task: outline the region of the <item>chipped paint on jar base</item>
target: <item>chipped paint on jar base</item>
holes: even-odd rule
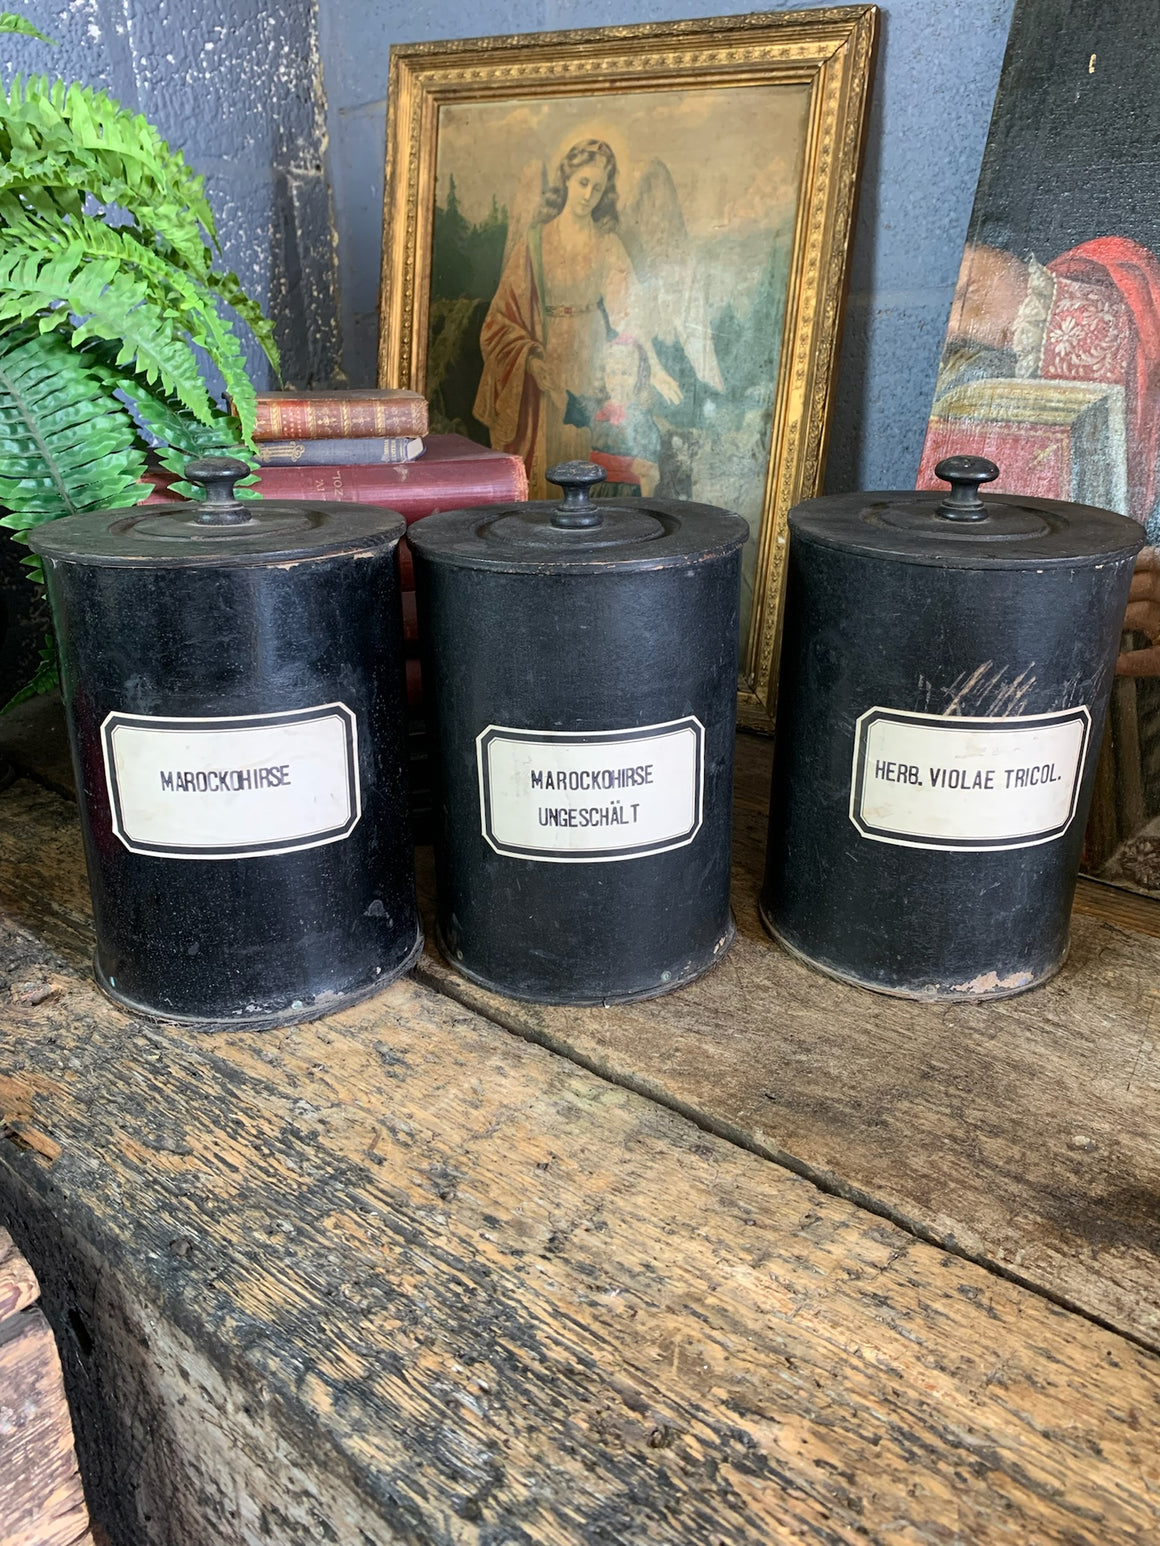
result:
[[[759,912],[764,926],[773,939],[797,960],[837,981],[887,996],[929,1002],[978,1003],[1014,997],[1041,986],[1058,974],[1066,962],[1067,951],[1049,968],[1036,974],[1030,972],[1014,973],[1001,977],[993,971],[980,974],[970,981],[943,985],[933,983],[912,988],[893,987],[859,977],[809,955],[789,941],[773,924],[763,905],[759,901]]]

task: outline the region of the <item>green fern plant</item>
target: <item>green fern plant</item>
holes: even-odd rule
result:
[[[67,514],[136,505],[152,490],[143,480],[150,453],[178,477],[187,459],[207,455],[238,455],[252,466],[255,393],[229,313],[247,323],[276,369],[278,361],[271,325],[234,275],[214,269],[218,239],[203,183],[143,116],[128,111],[105,93],[39,76],[16,77],[7,89],[0,85],[0,508],[0,522],[25,542],[32,527]],[[194,349],[201,348],[223,377],[232,407],[227,413],[212,401]],[[7,707],[57,683],[56,655],[49,639],[34,679]],[[22,15],[2,13],[0,31],[49,41]],[[42,582],[39,560],[30,554],[22,562]]]

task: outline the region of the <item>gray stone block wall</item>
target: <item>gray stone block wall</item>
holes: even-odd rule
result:
[[[19,9],[61,46],[53,49],[23,37],[0,38],[0,69],[7,81],[14,71],[48,73],[105,89],[127,106],[142,111],[205,178],[226,261],[274,318],[288,384],[317,387],[332,381],[339,364],[336,242],[326,160],[325,108],[315,0],[67,0],[30,0]],[[259,349],[249,340],[246,351],[258,384],[268,384],[268,370]]]

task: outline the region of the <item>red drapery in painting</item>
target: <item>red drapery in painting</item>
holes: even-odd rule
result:
[[[1149,250],[1126,238],[1110,236],[1090,240],[1065,253],[1046,266],[1054,276],[1086,285],[1111,284],[1131,314],[1135,336],[1134,357],[1124,361],[1117,373],[1125,389],[1125,409],[1127,421],[1129,505],[1133,514],[1144,520],[1155,504],[1157,459],[1160,452],[1160,264]],[[1062,318],[1053,313],[1045,343],[1044,378],[1089,379],[1065,370],[1052,334],[1058,339]]]

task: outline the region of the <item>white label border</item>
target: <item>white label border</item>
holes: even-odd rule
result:
[[[501,856],[551,863],[590,863],[617,862],[656,855],[692,844],[701,828],[704,814],[704,726],[694,715],[677,720],[613,731],[585,732],[546,731],[490,724],[475,738],[482,835],[490,847]],[[692,728],[696,741],[696,770],[695,815],[692,826],[684,833],[669,841],[614,850],[560,852],[500,843],[493,835],[487,749],[493,740],[504,739],[527,743],[553,742],[563,745],[607,745],[660,735],[680,733]]]
[[[1085,705],[1042,714],[1001,717],[941,715],[874,706],[856,719],[849,813],[850,820],[861,835],[869,840],[920,849],[967,852],[996,852],[1036,846],[1059,839],[1070,826],[1076,813],[1091,735],[1091,713]],[[868,825],[860,815],[868,749],[868,731],[873,724],[883,720],[912,725],[927,725],[938,723],[948,728],[986,727],[989,732],[1018,731],[1033,727],[1079,722],[1084,726],[1067,818],[1047,832],[1001,841],[980,841],[968,839],[921,839]]]
[[[112,831],[126,849],[135,854],[181,860],[222,860],[278,855],[323,846],[347,838],[362,816],[359,769],[357,716],[346,704],[335,702],[304,709],[245,716],[209,716],[189,717],[155,716],[113,711],[107,715],[100,728],[106,785],[109,801]],[[338,718],[344,731],[350,813],[342,826],[275,843],[265,841],[252,845],[207,846],[147,844],[127,836],[117,779],[112,733],[119,725],[161,732],[186,732],[192,727],[203,727],[224,732],[281,725],[303,724],[326,718]]]

